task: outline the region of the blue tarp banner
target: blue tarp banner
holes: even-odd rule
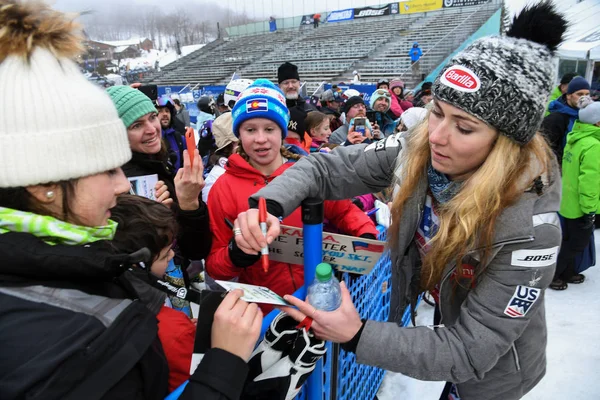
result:
[[[331,12],[328,16],[327,20],[328,24],[330,22],[338,22],[342,21],[351,20],[354,18],[354,9],[348,9],[344,10],[340,10]]]

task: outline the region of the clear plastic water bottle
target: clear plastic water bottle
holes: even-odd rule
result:
[[[321,263],[317,265],[315,278],[313,282],[308,288],[307,302],[319,310],[328,311],[335,311],[341,304],[341,294],[340,283],[334,275],[331,265],[327,263]]]

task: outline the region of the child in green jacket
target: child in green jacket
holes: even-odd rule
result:
[[[562,246],[558,257],[555,277],[550,287],[556,290],[563,290],[567,288],[568,283],[582,283],[585,278],[584,274],[575,274],[575,259],[588,245],[594,229],[595,214],[600,210],[600,102],[593,102],[588,98],[581,98],[580,105],[579,118],[575,123],[572,130],[568,135],[562,162],[563,174],[562,199],[559,213],[564,219]]]

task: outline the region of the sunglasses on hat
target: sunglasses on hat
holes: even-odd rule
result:
[[[381,96],[385,96],[387,98],[391,98],[391,96],[388,90],[382,89],[378,89],[373,93],[376,95]]]
[[[159,107],[165,107],[169,104],[172,104],[172,101],[168,95],[163,95],[156,99],[156,105]]]

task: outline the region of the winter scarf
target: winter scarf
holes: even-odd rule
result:
[[[427,171],[429,187],[434,197],[440,204],[444,204],[451,200],[459,191],[462,186],[462,182],[456,182],[449,180],[447,176],[434,169],[430,163]]]
[[[52,245],[60,244],[69,245],[79,245],[86,244],[102,240],[112,240],[114,236],[117,226],[116,222],[109,220],[108,225],[99,227],[88,227],[71,224],[52,217],[0,207],[0,234],[11,232],[29,233]]]

